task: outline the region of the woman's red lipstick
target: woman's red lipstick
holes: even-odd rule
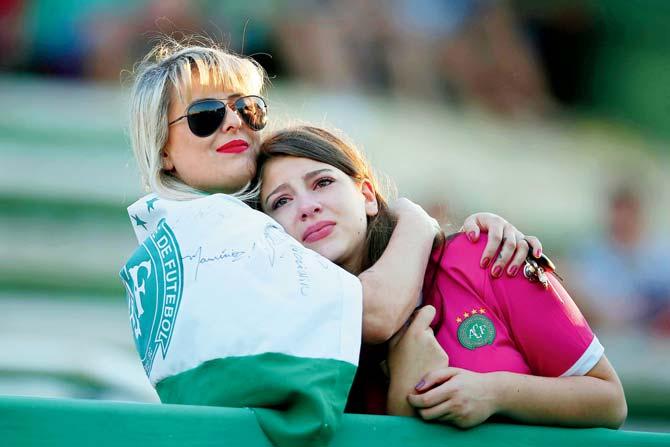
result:
[[[216,149],[217,152],[222,153],[239,153],[243,152],[248,149],[249,143],[241,139],[237,139],[229,142]]]
[[[329,221],[321,221],[314,224],[307,228],[302,237],[303,242],[311,243],[322,239],[326,237],[331,234],[335,226],[335,222]]]

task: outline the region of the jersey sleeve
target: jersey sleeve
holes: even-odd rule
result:
[[[546,289],[539,283],[528,280],[521,271],[512,279],[505,274],[496,280],[488,277],[484,291],[486,298],[497,301],[502,316],[509,326],[511,335],[519,350],[524,356],[534,374],[549,377],[585,375],[593,368],[603,355],[604,349],[593,332],[577,306],[556,277],[552,273],[548,274],[549,284]]]

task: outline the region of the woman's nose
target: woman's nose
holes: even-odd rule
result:
[[[225,132],[234,131],[238,130],[242,125],[242,121],[238,113],[234,110],[228,105],[226,105],[226,110],[224,118],[222,125],[222,130],[225,134]]]

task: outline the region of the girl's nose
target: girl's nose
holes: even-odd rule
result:
[[[301,220],[305,220],[310,217],[316,214],[320,213],[321,209],[320,205],[312,201],[311,201],[301,207],[300,211],[301,215]]]

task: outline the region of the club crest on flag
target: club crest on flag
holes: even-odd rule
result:
[[[120,275],[125,285],[127,292],[131,329],[146,373],[150,374],[156,353],[160,350],[164,359],[167,354],[182,296],[184,277],[182,258],[179,246],[173,232],[163,218],[153,233],[137,249],[121,271]]]

